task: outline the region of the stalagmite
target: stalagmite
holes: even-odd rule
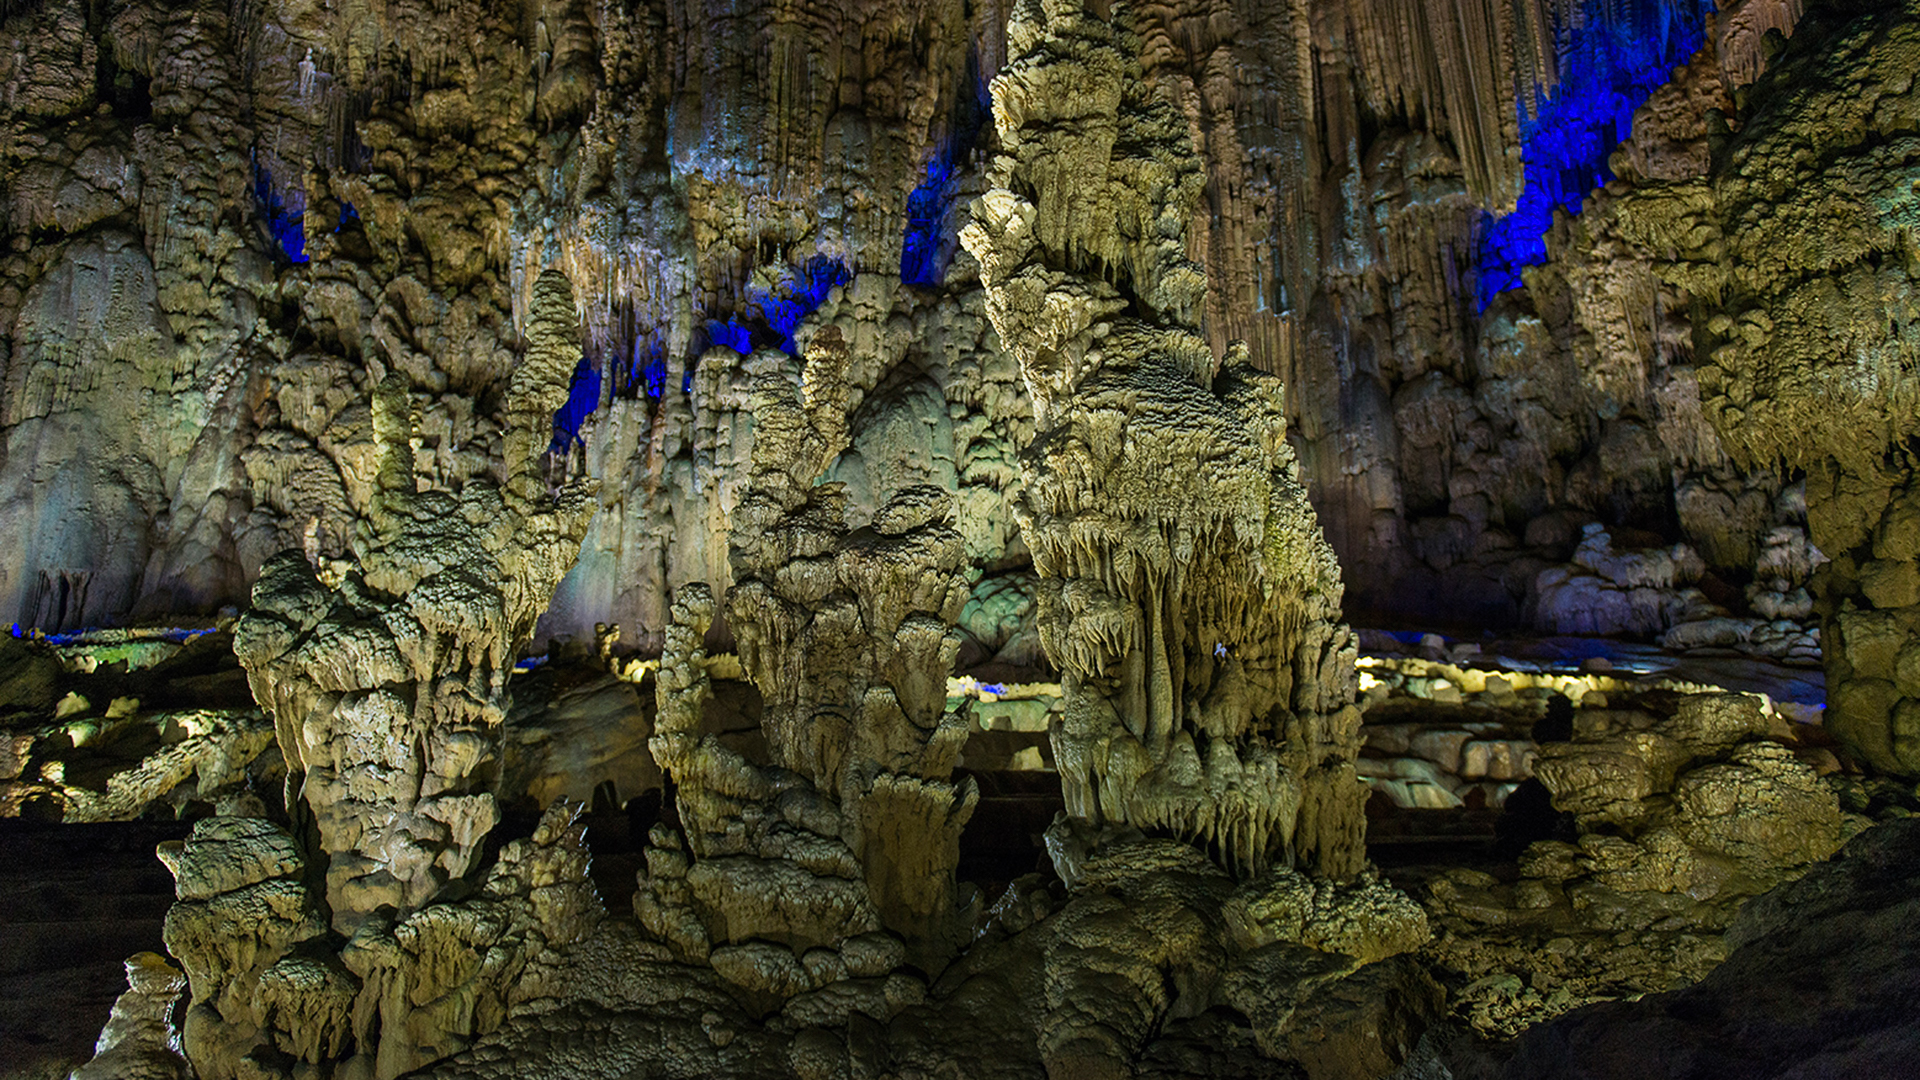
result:
[[[948,521],[948,493],[927,487],[902,488],[861,529],[849,527],[844,488],[819,479],[848,444],[846,413],[848,347],[831,325],[813,336],[798,375],[776,368],[761,376],[754,393],[756,428],[751,480],[734,514],[727,612],[745,672],[761,690],[768,761],[753,763],[698,730],[702,704],[710,690],[702,641],[716,610],[712,593],[700,583],[680,590],[661,670],[655,757],[676,781],[684,839],[658,832],[634,903],[650,932],[752,989],[785,998],[826,988],[832,978],[790,976],[764,957],[822,949],[844,953],[852,940],[883,930],[899,936],[916,964],[936,970],[960,943],[970,915],[959,905],[953,877],[960,832],[972,810],[975,788],[948,780],[965,735],[964,714],[946,710],[946,680],[960,641],[952,626],[966,598],[960,535]]]
[[[579,483],[550,500],[539,470],[545,429],[577,346],[572,297],[564,278],[549,273],[536,290],[526,352],[508,391],[507,474],[503,487],[475,479],[460,492],[417,491],[404,379],[388,378],[376,391],[373,415],[380,462],[370,516],[356,537],[360,557],[338,590],[326,589],[300,552],[280,556],[264,570],[251,610],[236,629],[236,652],[249,670],[255,695],[274,715],[292,787],[312,814],[327,860],[327,899],[334,927],[346,934],[383,909],[403,916],[426,905],[449,883],[467,877],[497,816],[490,787],[497,782],[507,674],[552,589],[567,570],[590,511],[590,487]]]
[[[993,85],[1004,150],[962,240],[981,262],[991,316],[1027,379],[1038,423],[1018,510],[1040,580],[1041,638],[1062,670],[1067,719],[1053,735],[1070,813],[1096,826],[1110,820],[1203,840],[1246,875],[1295,858],[1316,872],[1344,878],[1360,869],[1363,790],[1351,768],[1357,731],[1351,634],[1338,624],[1341,578],[1299,482],[1286,436],[1281,384],[1251,367],[1243,345],[1218,364],[1196,322],[1207,278],[1186,256],[1185,222],[1201,181],[1186,124],[1152,84],[1140,80],[1129,15],[1108,24],[1084,12],[1044,19],[1037,7],[1021,7],[1010,30],[1016,57]]]

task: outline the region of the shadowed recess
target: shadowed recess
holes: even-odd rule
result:
[[[277,190],[270,173],[256,162],[253,170],[254,178],[253,192],[259,212],[274,237],[290,261],[296,264],[305,264],[309,258],[305,249],[304,220],[304,197],[297,187],[289,190],[290,199],[283,199]]]
[[[977,47],[968,52],[968,77],[975,93],[961,96],[955,104],[949,135],[926,163],[926,177],[909,195],[906,208],[907,223],[903,240],[900,274],[903,283],[931,288],[942,283],[945,270],[941,257],[941,226],[954,200],[949,187],[961,165],[968,161],[992,108],[985,81],[980,77]]]
[[[554,414],[553,435],[548,452],[562,453],[582,442],[580,430],[585,421],[598,408],[602,383],[602,376],[599,366],[590,356],[582,355],[571,377],[566,403]]]
[[[742,311],[723,320],[710,320],[705,324],[706,344],[695,339],[681,383],[681,393],[691,393],[697,357],[709,347],[722,346],[744,355],[764,346],[795,354],[799,352],[793,336],[802,320],[819,308],[834,288],[848,284],[853,277],[842,261],[814,255],[804,266],[790,268],[786,279],[772,289],[750,288]],[[600,404],[602,377],[598,363],[583,355],[573,375],[566,404],[555,413],[551,452],[560,453],[581,442],[580,429]],[[665,394],[668,370],[664,344],[642,336],[634,341],[631,356],[625,365],[615,364],[615,397],[623,394],[658,399]]]

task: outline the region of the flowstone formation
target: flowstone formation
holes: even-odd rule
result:
[[[643,924],[688,960],[709,962],[732,982],[775,1003],[809,992],[788,1011],[842,1013],[855,1002],[884,1015],[925,991],[910,979],[883,979],[909,955],[923,970],[938,970],[971,929],[972,912],[956,905],[957,842],[978,795],[971,782],[948,781],[966,734],[964,711],[947,711],[946,679],[961,640],[952,626],[966,600],[962,538],[948,521],[949,493],[920,485],[902,489],[857,530],[848,524],[843,484],[818,482],[848,444],[845,402],[849,349],[830,325],[810,342],[797,387],[789,369],[762,374],[754,392],[755,440],[750,483],[735,512],[731,554],[735,581],[725,604],[743,669],[762,693],[765,760],[750,760],[700,729],[712,683],[703,642],[716,611],[712,592],[697,582],[679,590],[659,678],[654,757],[674,779],[681,831],[657,827],[634,905]]]
[[[1873,768],[1898,775],[1920,775],[1920,375],[1914,336],[1920,261],[1913,239],[1920,212],[1920,143],[1911,137],[1920,105],[1910,74],[1920,60],[1920,4],[1833,3],[1812,14],[1770,72],[1748,91],[1741,130],[1716,154],[1711,177],[1652,185],[1623,212],[1634,240],[1659,256],[1658,272],[1706,301],[1703,322],[1709,348],[1700,371],[1701,409],[1737,459],[1748,469],[1783,464],[1806,471],[1807,516],[1813,542],[1830,560],[1809,583],[1823,632],[1830,728]]]
[[[167,916],[166,945],[184,966],[192,997],[181,1032],[187,1056],[201,1077],[281,1076],[324,1063],[344,1076],[391,1077],[455,1052],[501,1022],[529,957],[583,937],[602,911],[586,878],[580,828],[563,807],[549,813],[532,840],[508,843],[490,868],[478,865],[483,843],[494,826],[508,676],[555,584],[573,560],[591,503],[586,481],[550,493],[543,477],[545,431],[577,355],[577,315],[566,279],[549,272],[535,284],[522,357],[505,392],[504,481],[472,476],[457,494],[417,481],[404,375],[380,382],[372,413],[380,466],[370,515],[355,533],[356,561],[336,589],[324,586],[300,551],[270,560],[234,638],[256,698],[272,715],[286,766],[291,833],[260,817],[220,816],[203,820],[185,842],[162,846],[161,857],[175,874],[179,901]]]
[[[1124,11],[1111,24],[1075,7],[1017,6],[1008,30],[1012,60],[993,88],[1003,150],[962,240],[981,263],[991,318],[1021,365],[1037,417],[1017,510],[1039,581],[1037,618],[1047,655],[1061,668],[1066,717],[1053,734],[1068,816],[1092,830],[1107,824],[1153,830],[1202,843],[1244,877],[1281,863],[1344,879],[1363,865],[1361,806],[1367,794],[1351,764],[1358,748],[1353,636],[1337,622],[1342,590],[1333,552],[1321,537],[1286,440],[1282,383],[1250,367],[1242,345],[1221,369],[1197,322],[1208,278],[1187,256],[1188,219],[1203,182],[1186,119],[1141,73]]]
[[[1075,895],[1058,917],[1046,955],[1046,1010],[1038,1024],[1041,1058],[1054,1079],[1127,1076],[1155,1026],[1220,998],[1254,1019],[1260,1048],[1281,1057],[1293,1008],[1321,985],[1424,941],[1426,920],[1405,897],[1366,878],[1345,889],[1365,863],[1352,634],[1337,623],[1341,584],[1286,447],[1282,385],[1247,365],[1244,345],[1222,371],[1197,322],[1208,278],[1187,256],[1187,220],[1203,182],[1186,119],[1141,72],[1128,9],[1117,4],[1110,22],[1074,5],[1020,4],[1010,17],[1010,63],[992,87],[1003,149],[962,241],[981,263],[990,316],[1023,370],[1037,422],[1017,507],[1039,581],[1037,619],[1046,653],[1060,666],[1065,716],[1051,731],[1066,807],[1047,838],[1057,871]],[[1229,900],[1231,880],[1194,843],[1250,884]]]

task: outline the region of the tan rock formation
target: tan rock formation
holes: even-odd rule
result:
[[[1577,722],[1575,741],[1544,746],[1534,772],[1553,794],[1555,807],[1575,815],[1582,833],[1577,853],[1549,841],[1531,848],[1523,865],[1557,886],[1566,886],[1575,906],[1595,927],[1643,928],[1672,915],[1705,929],[1720,930],[1741,901],[1795,876],[1836,851],[1847,836],[1837,798],[1789,748],[1768,738],[1770,725],[1756,698],[1740,694],[1689,695],[1664,723],[1646,713],[1586,710]]]
[[[1920,771],[1920,685],[1902,676],[1903,657],[1920,654],[1920,542],[1915,541],[1913,454],[1920,404],[1914,346],[1905,330],[1914,310],[1910,235],[1920,151],[1901,135],[1918,102],[1905,76],[1920,48],[1920,8],[1898,3],[1875,10],[1838,8],[1797,34],[1776,69],[1747,90],[1744,125],[1709,178],[1654,186],[1622,212],[1644,244],[1663,253],[1660,274],[1712,299],[1710,360],[1700,371],[1702,411],[1738,460],[1750,467],[1786,466],[1806,470],[1810,539],[1831,559],[1809,588],[1824,626],[1831,726],[1873,768],[1908,776]]]
[[[180,1030],[182,1049],[200,1078],[294,1076],[289,1067],[337,1075],[393,1077],[457,1052],[500,1025],[516,996],[519,975],[532,958],[584,940],[604,912],[586,877],[586,856],[571,808],[559,807],[544,818],[531,840],[512,840],[466,900],[433,904],[396,918],[390,909],[360,922],[343,949],[334,943],[298,843],[282,829],[259,818],[217,817],[203,820],[186,841],[162,845],[161,856],[176,877],[179,901],[166,917],[166,946],[185,968],[191,1003]]]
[[[896,492],[863,528],[849,528],[843,485],[817,482],[848,443],[845,380],[850,351],[831,325],[810,342],[797,388],[784,370],[762,374],[754,395],[756,424],[751,481],[734,513],[729,615],[744,670],[762,691],[766,762],[750,761],[698,729],[710,685],[702,644],[715,612],[711,591],[698,583],[681,589],[661,671],[654,756],[675,781],[684,841],[660,831],[635,906],[650,931],[751,989],[785,999],[849,977],[884,975],[848,953],[857,940],[883,928],[901,936],[922,968],[936,969],[958,944],[971,915],[957,908],[953,876],[960,832],[972,810],[975,789],[947,781],[966,734],[965,712],[946,710],[946,680],[960,641],[953,625],[966,599],[962,536],[947,522],[949,495],[920,485]]]
[[[1047,15],[1031,4],[1017,9],[1009,30],[1015,58],[993,86],[1004,151],[962,240],[980,261],[991,316],[1026,377],[1038,421],[1018,506],[1040,580],[1038,619],[1047,653],[1062,669],[1067,718],[1053,737],[1069,814],[1093,825],[1109,822],[1159,829],[1215,847],[1227,864],[1246,876],[1294,858],[1317,871],[1343,878],[1359,868],[1362,786],[1351,768],[1357,745],[1352,638],[1337,620],[1341,593],[1338,570],[1306,500],[1287,441],[1280,384],[1246,365],[1244,350],[1222,371],[1196,324],[1207,277],[1186,256],[1185,221],[1202,182],[1186,125],[1170,102],[1139,78],[1134,35],[1077,9]]]
[[[559,405],[577,341],[572,296],[563,276],[549,273],[537,285],[524,354],[507,394],[505,484],[472,477],[458,494],[418,485],[403,378],[382,382],[372,411],[380,462],[369,518],[357,533],[358,560],[338,590],[326,589],[300,552],[270,561],[255,591],[255,606],[236,628],[235,651],[249,670],[255,695],[273,714],[293,789],[313,816],[327,860],[328,902],[334,927],[346,934],[382,908],[404,915],[429,903],[449,882],[466,877],[497,817],[495,801],[508,675],[552,589],[569,566],[590,511],[590,486],[579,482],[550,497],[541,468],[546,420]]]
[[[590,538],[543,631],[585,637],[596,622],[620,622],[640,650],[658,650],[671,588],[726,578],[726,516],[745,479],[744,383],[731,354],[702,358],[710,326],[750,313],[815,256],[838,261],[855,280],[839,312],[859,366],[882,357],[887,367],[851,381],[919,411],[934,452],[962,475],[970,560],[1003,570],[1025,558],[1002,510],[1024,412],[955,233],[994,133],[980,130],[979,78],[1005,56],[1005,6],[939,2],[899,12],[861,0],[752,4],[717,22],[674,8],[646,18],[549,3],[527,18],[402,4],[352,17],[276,1],[245,13],[123,4],[91,24],[71,2],[8,16],[23,49],[7,66],[7,229],[0,317],[9,334],[0,493],[21,559],[0,586],[16,617],[48,629],[240,604],[266,558],[293,545],[338,565],[373,491],[369,366],[412,376],[423,472],[455,486],[498,452],[499,431],[474,391],[511,359],[479,328],[517,320],[543,267],[572,279],[601,396],[595,435],[571,453],[606,483]],[[1290,425],[1320,515],[1361,606],[1401,615],[1517,618],[1541,560],[1565,559],[1531,524],[1556,514],[1654,528],[1694,544],[1714,567],[1744,570],[1778,480],[1741,477],[1700,436],[1686,299],[1619,254],[1606,225],[1574,230],[1527,300],[1476,318],[1470,293],[1481,211],[1509,206],[1519,185],[1521,116],[1560,78],[1555,50],[1576,16],[1567,3],[1296,3],[1258,11],[1207,0],[1138,10],[1143,75],[1170,94],[1202,154],[1200,202],[1188,211],[1189,254],[1209,272],[1202,331],[1218,354],[1236,337],[1291,386]],[[1791,30],[1799,3],[1747,0],[1718,15],[1704,56],[1639,119],[1622,178],[1669,174],[1704,157],[1708,112],[1759,74],[1768,30]],[[844,479],[912,472],[919,462],[878,411],[861,416]],[[925,187],[914,232],[946,279],[900,283],[903,209]],[[290,266],[276,239],[312,258]]]
[[[181,972],[156,953],[142,953],[126,961],[128,988],[116,1001],[92,1058],[71,1074],[72,1080],[185,1080],[194,1073],[176,1044],[170,1015],[183,989],[184,980]]]

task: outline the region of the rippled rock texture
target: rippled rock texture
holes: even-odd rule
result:
[[[133,706],[64,706],[32,669],[13,676],[36,726],[8,739],[7,797],[112,817],[194,792],[219,810],[161,853],[176,882],[163,961],[138,957],[94,1069],[241,1077],[752,1075],[1379,1075],[1399,1065],[1444,998],[1417,960],[1430,915],[1366,866],[1351,604],[1370,613],[1739,640],[1823,620],[1836,733],[1881,772],[1918,772],[1911,320],[1913,5],[1670,2],[1112,3],[619,5],[580,0],[322,5],[43,1],[7,7],[0,275],[0,602],[41,630],[238,609],[233,641],[259,708],[226,727],[234,747],[275,737],[286,785],[270,809],[218,738],[175,752],[121,804],[66,776],[98,729],[172,737]],[[1441,919],[1578,919],[1625,934],[1673,934],[1671,969],[1698,975],[1738,902],[1825,857],[1857,824],[1749,702],[1698,700],[1667,715],[1602,715],[1536,764],[1580,842],[1536,845],[1512,886],[1459,874],[1429,899]],[[539,768],[507,734],[510,671],[533,642],[595,628],[611,668],[660,653],[650,755],[674,794],[648,838],[631,920],[606,917],[573,808],[561,803],[519,838],[497,827],[505,773]],[[1046,838],[1059,881],[1022,876],[989,906],[956,882],[959,835],[977,806],[945,680],[958,659],[1061,671],[1063,714],[1049,732],[1068,811]],[[714,730],[716,654],[730,645],[758,697],[750,724]]]
[[[1090,829],[1109,824],[1166,830],[1216,847],[1228,864],[1250,874],[1292,859],[1339,878],[1359,867],[1361,786],[1351,764],[1359,741],[1351,632],[1338,624],[1340,574],[1297,478],[1278,380],[1250,367],[1239,344],[1223,370],[1198,330],[1205,272],[1186,257],[1185,225],[1202,181],[1185,126],[1162,89],[1140,77],[1132,33],[1087,15],[1022,8],[1012,23],[1013,58],[993,87],[1003,149],[962,240],[982,264],[990,316],[1020,365],[1035,404],[1036,430],[1017,510],[1039,579],[1037,620],[1048,655],[1062,668],[1066,716],[1053,741],[1070,816]]]

